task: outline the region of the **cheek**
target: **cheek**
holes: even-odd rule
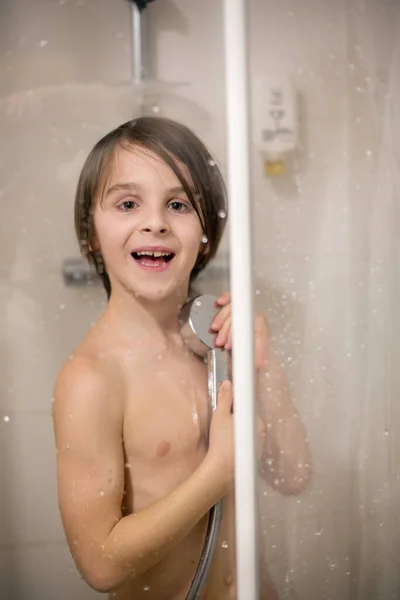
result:
[[[197,218],[193,218],[190,222],[185,223],[180,229],[178,236],[185,247],[189,250],[194,252],[198,252],[203,245],[202,243],[203,233],[201,225]]]
[[[106,213],[101,213],[95,217],[94,222],[96,235],[100,248],[106,251],[118,245],[121,246],[129,236],[130,230],[128,226],[127,220],[116,218]]]

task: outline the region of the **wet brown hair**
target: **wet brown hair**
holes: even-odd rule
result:
[[[185,126],[169,119],[157,117],[142,117],[122,124],[106,135],[93,147],[84,164],[78,182],[75,199],[75,228],[81,252],[94,267],[102,282],[109,298],[111,294],[111,285],[101,253],[96,249],[96,235],[93,218],[95,202],[102,197],[116,152],[120,148],[126,149],[141,148],[152,152],[163,160],[171,169],[177,177],[197,214],[208,242],[204,246],[207,251],[200,251],[190,277],[190,285],[215,255],[225,226],[227,209],[226,190],[222,175],[215,161],[205,146],[195,134]],[[190,179],[183,173],[188,170]]]

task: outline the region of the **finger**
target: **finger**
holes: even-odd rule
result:
[[[225,293],[218,297],[218,298],[216,301],[216,305],[219,306],[223,306],[231,302],[231,293],[229,292],[225,292]]]
[[[229,335],[231,328],[231,317],[228,317],[224,322],[220,330],[219,331],[216,341],[216,345],[220,347],[225,347],[227,343],[229,340]]]
[[[229,330],[228,339],[227,344],[226,342],[225,348],[228,350],[232,350],[232,323],[231,326]]]
[[[218,313],[211,324],[211,329],[215,331],[219,331],[221,328],[226,319],[230,316],[231,312],[231,306],[230,304],[228,305],[223,307]]]
[[[229,380],[225,380],[220,385],[218,394],[217,411],[219,408],[219,412],[222,412],[228,414],[231,412],[233,400],[232,388],[232,384]]]
[[[262,437],[264,437],[266,434],[266,427],[263,421],[258,417],[257,418],[257,427],[258,435]]]

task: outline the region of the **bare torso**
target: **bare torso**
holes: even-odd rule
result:
[[[123,401],[123,442],[125,458],[125,490],[122,511],[123,515],[137,512],[168,494],[189,477],[201,462],[207,452],[207,435],[210,415],[207,394],[207,370],[203,361],[187,351],[183,345],[161,350],[149,342],[136,342],[130,347],[113,343],[105,333],[99,335],[94,330],[81,349],[86,354],[100,356],[105,368],[119,371],[118,376],[123,381],[121,389],[125,390]],[[132,577],[109,596],[115,600],[185,600],[198,565],[205,538],[208,520],[208,515],[201,519],[191,533],[164,558],[144,574],[136,577],[132,572]],[[234,493],[224,498],[222,522],[217,547],[201,600],[236,600],[235,570]],[[262,596],[263,600],[272,600],[276,598],[272,590],[270,594]]]

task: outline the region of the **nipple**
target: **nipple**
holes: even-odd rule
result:
[[[231,574],[229,574],[224,577],[224,584],[228,587],[230,587],[233,583],[233,578]]]
[[[158,446],[156,452],[157,456],[162,457],[166,455],[169,452],[170,448],[170,443],[164,440]]]

